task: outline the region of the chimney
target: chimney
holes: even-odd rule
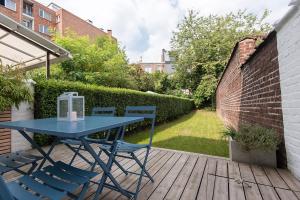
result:
[[[162,61],[164,64],[165,60],[165,51],[166,53],[165,49],[162,49],[161,59],[161,63]]]
[[[254,53],[256,46],[256,42],[258,38],[254,38],[254,37],[252,38],[246,38],[239,42],[238,46],[239,50],[239,61],[240,65],[243,65],[247,60],[252,53]]]
[[[108,29],[107,32],[108,36],[112,37],[112,30]]]

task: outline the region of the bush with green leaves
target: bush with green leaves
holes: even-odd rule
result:
[[[79,95],[85,96],[85,107],[87,115],[91,113],[92,108],[96,106],[104,107],[113,106],[117,107],[117,115],[123,115],[126,106],[138,106],[153,105],[157,106],[157,116],[156,123],[162,123],[171,120],[188,113],[195,108],[193,100],[168,95],[152,94],[128,89],[112,88],[88,84],[84,84],[79,82],[74,82],[54,80],[39,80],[35,85],[35,97],[34,114],[36,118],[56,117],[57,107],[57,97],[64,92],[71,91],[79,92]],[[39,144],[44,145],[50,142],[49,138],[41,135],[35,134],[35,139]],[[145,127],[148,124],[144,124]]]
[[[258,149],[266,151],[273,151],[277,149],[282,140],[281,136],[273,129],[263,127],[259,125],[255,124],[254,125],[250,124],[245,124],[240,126],[239,130],[237,131],[233,128],[229,128],[224,132],[224,136],[229,136],[231,137],[237,142],[246,150],[248,151]]]
[[[208,105],[213,106],[213,104],[215,93],[217,83],[217,79],[212,75],[205,75],[202,79],[194,94],[194,96],[195,104],[198,108],[207,106]]]
[[[33,96],[31,91],[30,91],[29,87],[26,86],[26,80],[23,71],[16,67],[7,66],[3,66],[0,59],[0,112],[11,107],[12,106],[16,106],[17,108],[19,104],[23,101],[31,101]]]

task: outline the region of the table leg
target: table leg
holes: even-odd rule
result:
[[[108,178],[109,178],[120,193],[129,198],[131,198],[131,196],[128,192],[121,188],[120,184],[119,184],[110,172],[111,167],[113,163],[115,148],[116,150],[116,145],[113,145],[113,149],[110,156],[109,157],[108,163],[106,165],[97,155],[97,154],[90,145],[84,138],[80,138],[81,141],[85,148],[93,157],[97,163],[98,164],[99,164],[103,171],[103,175],[101,179],[94,198],[96,200],[101,193],[103,189],[105,183],[107,179]]]
[[[19,132],[27,141],[31,143],[33,147],[37,149],[44,157],[47,160],[52,164],[55,164],[55,161],[54,160],[49,157],[51,156],[48,156],[50,155],[51,152],[49,153],[49,152],[47,153],[31,138],[28,134],[24,131],[19,130]]]

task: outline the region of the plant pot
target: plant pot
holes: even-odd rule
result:
[[[260,165],[271,167],[275,168],[277,165],[276,155],[276,151],[270,151],[258,150],[260,149],[254,150],[246,151],[241,145],[231,138],[230,138],[229,142],[230,154],[230,159],[233,161],[246,163]]]

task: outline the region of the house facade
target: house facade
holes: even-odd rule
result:
[[[107,35],[112,37],[112,31],[108,30],[106,33],[104,30],[97,27],[92,24],[91,20],[84,20],[54,3],[52,3],[46,6],[36,1],[32,0],[0,0],[0,12],[29,28],[39,33],[48,38],[51,38],[51,31],[56,31],[64,35],[68,29],[69,30],[73,31],[79,35],[87,35],[92,38],[99,36]]]
[[[161,62],[143,62],[142,60],[139,62],[138,63],[145,72],[149,73],[153,73],[159,71],[159,72],[163,72],[169,74],[173,74],[175,71],[175,67],[173,63],[175,61],[173,57],[171,56],[170,55],[169,51],[162,49],[161,58]]]
[[[277,152],[278,167],[288,167],[295,176],[300,178],[300,100],[300,37],[299,33],[300,29],[300,1],[296,0],[292,2],[290,11],[275,25],[275,28],[267,37],[263,38],[263,42],[257,46],[254,38],[246,38],[238,43],[236,45],[225,69],[221,77],[216,91],[217,107],[217,113],[223,119],[225,123],[238,129],[240,125],[245,123],[252,124],[258,124],[275,130],[282,136],[283,141]]]

